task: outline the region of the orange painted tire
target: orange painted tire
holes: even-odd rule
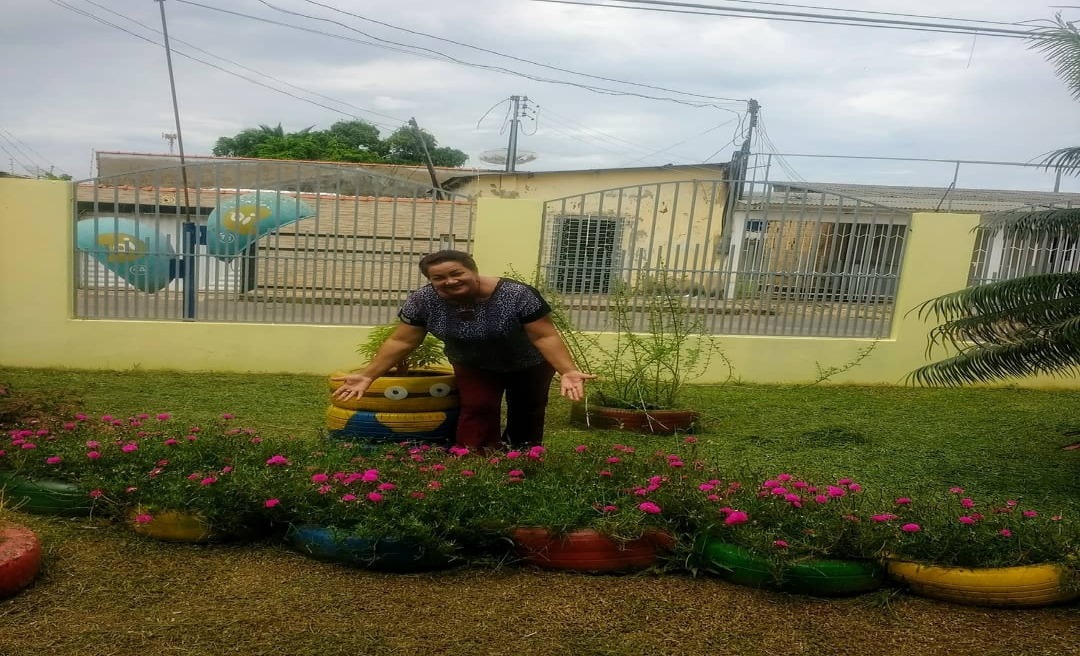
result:
[[[12,595],[30,584],[39,573],[42,557],[42,547],[36,535],[28,528],[19,525],[0,523],[0,598]]]
[[[130,518],[133,531],[139,535],[161,541],[171,542],[201,543],[210,541],[218,537],[217,533],[213,530],[210,524],[196,514],[180,511],[167,510],[154,512],[148,512],[141,508],[137,508],[131,512]],[[143,514],[150,515],[153,519],[146,523],[138,523],[134,518]]]
[[[410,412],[431,412],[455,408],[460,405],[455,377],[452,372],[444,369],[420,369],[411,371],[408,376],[381,376],[374,381],[362,398],[345,401],[336,400],[333,394],[343,383],[332,379],[360,371],[336,372],[328,376],[328,385],[331,392],[331,402],[334,406],[349,410],[361,410],[373,412],[405,413]]]
[[[935,566],[900,560],[891,559],[886,562],[888,575],[917,595],[968,605],[1003,607],[1038,607],[1067,602],[1080,597],[1080,581],[1076,580],[1078,573],[1063,565],[1051,564],[997,568],[970,568]]]
[[[578,530],[562,536],[541,528],[517,528],[512,533],[518,555],[528,563],[547,569],[602,573],[621,572],[646,569],[657,564],[658,548],[669,548],[672,542],[669,535],[658,533],[623,543],[592,530]]]
[[[572,425],[588,428],[625,431],[646,434],[667,435],[695,430],[700,414],[689,410],[639,410],[607,407],[593,404],[575,403],[571,407],[570,421]]]

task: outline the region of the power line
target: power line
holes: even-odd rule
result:
[[[12,132],[9,130],[2,130],[7,133],[10,137],[20,144],[24,146],[39,157],[43,161],[50,166],[50,171],[56,169],[56,165],[43,155],[31,146],[20,139]]]
[[[430,55],[386,45],[368,42],[338,34],[322,31],[211,6],[189,0],[175,0],[177,2],[253,20],[318,34],[322,36],[361,43],[438,61],[454,63],[468,67],[492,71],[524,78],[543,83],[555,84],[575,87],[603,95],[624,96],[676,103],[697,108],[710,107],[729,112],[734,111],[713,102],[691,101],[662,96],[656,96],[629,91],[623,91],[534,75],[500,67],[463,61],[446,54],[422,47],[399,44],[372,36],[358,29],[331,19],[315,17],[275,7],[264,0],[259,1],[278,11],[336,24],[343,28],[383,42],[434,53]]]
[[[631,161],[624,162],[620,167],[636,163],[657,154],[663,153],[686,143],[692,140],[705,135],[733,122],[737,119],[733,119],[709,128],[704,131],[692,136],[673,145],[653,152],[649,154]]]
[[[362,118],[348,112],[296,95],[227,69],[194,56],[176,50],[176,54],[211,67],[222,72],[247,81],[257,85],[325,109],[357,119]],[[49,2],[111,27],[119,30],[158,47],[164,47],[163,44],[131,31],[123,27],[90,13],[69,5],[61,0],[49,0]],[[396,120],[400,119],[369,110],[360,110],[368,113]],[[375,123],[392,128],[398,127],[371,121]]]
[[[27,171],[36,176],[40,175],[40,171],[44,171],[44,167],[40,166],[36,160],[25,152],[10,138],[0,131],[0,137],[7,141],[9,145],[13,148],[27,161],[29,161],[33,168],[28,168],[20,160],[20,165],[27,169]]]
[[[368,113],[404,123],[401,119],[369,110],[352,104],[299,86],[247,66],[218,54],[211,52],[185,41],[172,37],[172,41],[183,44],[195,50],[271,80],[298,90],[357,110],[361,112]],[[161,34],[160,30],[117,12],[92,0],[84,0],[85,2],[132,22],[156,34]],[[381,124],[385,127],[395,128],[396,126]]]
[[[36,173],[29,167],[19,158],[13,154],[0,142],[0,150],[1,150],[8,155],[9,159],[16,163],[26,171],[32,175],[36,175]]]
[[[604,81],[611,82],[711,100],[726,101],[745,103],[748,99],[738,99],[706,95],[678,90],[620,79],[594,75],[570,69],[563,68],[524,58],[519,57],[494,50],[405,28],[342,10],[314,0],[303,0],[306,2],[365,21],[407,33],[448,43],[459,46],[552,70]]]
[[[571,0],[531,0],[535,2],[583,6],[597,8],[634,10],[693,15],[729,17],[814,24],[835,25],[854,27],[869,27],[912,31],[970,35],[974,33],[986,36],[1027,39],[1038,38],[1038,34],[1034,32],[969,26],[941,24],[940,27],[916,27],[917,23],[908,23],[904,21],[860,22],[874,20],[851,17],[821,15],[817,18],[804,18],[775,15],[752,15],[756,13],[769,14],[766,11],[681,3],[661,3],[672,6],[711,9],[713,11],[695,11],[663,7],[607,5]],[[616,0],[622,2],[643,2],[646,0]]]

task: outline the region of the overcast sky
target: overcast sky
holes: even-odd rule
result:
[[[519,147],[537,154],[525,171],[728,161],[740,138],[749,97],[760,101],[762,123],[753,150],[806,154],[1034,162],[1051,149],[1080,144],[1080,109],[1044,59],[1019,39],[851,27],[550,4],[528,0],[318,0],[366,18],[563,69],[669,89],[665,91],[591,79],[404,32],[336,12],[303,0],[200,0],[205,4],[249,15],[240,17],[173,0],[166,0],[168,26],[174,49],[269,86],[271,90],[175,53],[173,58],[186,153],[209,154],[216,139],[259,124],[282,125],[290,131],[356,117],[376,122],[385,135],[413,116],[443,144],[469,153],[468,167],[498,168],[478,160],[481,152],[506,147],[507,97],[529,96],[530,118],[524,121]],[[79,179],[91,176],[92,151],[169,152],[162,132],[175,132],[164,49],[72,10],[82,11],[160,43],[159,2],[146,0],[5,0],[0,30],[0,154],[4,170],[52,166]],[[774,164],[769,179],[947,186],[953,180],[953,164],[792,157]],[[819,0],[808,5],[1008,22],[1051,19],[1060,0]],[[964,165],[957,186],[1052,189],[1052,177],[1021,168]],[[663,100],[605,94],[446,61],[442,56],[566,82],[716,106],[699,107]],[[429,50],[376,47],[373,37]],[[267,5],[340,22],[347,26],[285,14]],[[776,3],[735,5],[777,10]],[[700,0],[713,5],[734,4],[731,0]]]

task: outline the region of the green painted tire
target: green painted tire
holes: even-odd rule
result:
[[[807,595],[829,597],[855,595],[879,589],[884,582],[884,572],[881,566],[871,561],[831,559],[809,559],[789,564],[777,571],[771,568],[768,560],[742,547],[709,538],[701,542],[700,554],[707,569],[723,579],[735,584],[756,588],[766,588]]]
[[[33,479],[11,472],[0,472],[0,491],[7,506],[15,510],[29,514],[68,517],[80,517],[87,516],[91,513],[93,506],[92,500],[75,485],[63,481],[46,479]]]

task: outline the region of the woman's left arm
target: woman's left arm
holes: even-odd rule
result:
[[[574,401],[581,400],[584,396],[584,381],[597,378],[595,375],[582,372],[578,369],[564,341],[548,315],[534,321],[522,325],[531,342],[560,375],[560,395]]]

